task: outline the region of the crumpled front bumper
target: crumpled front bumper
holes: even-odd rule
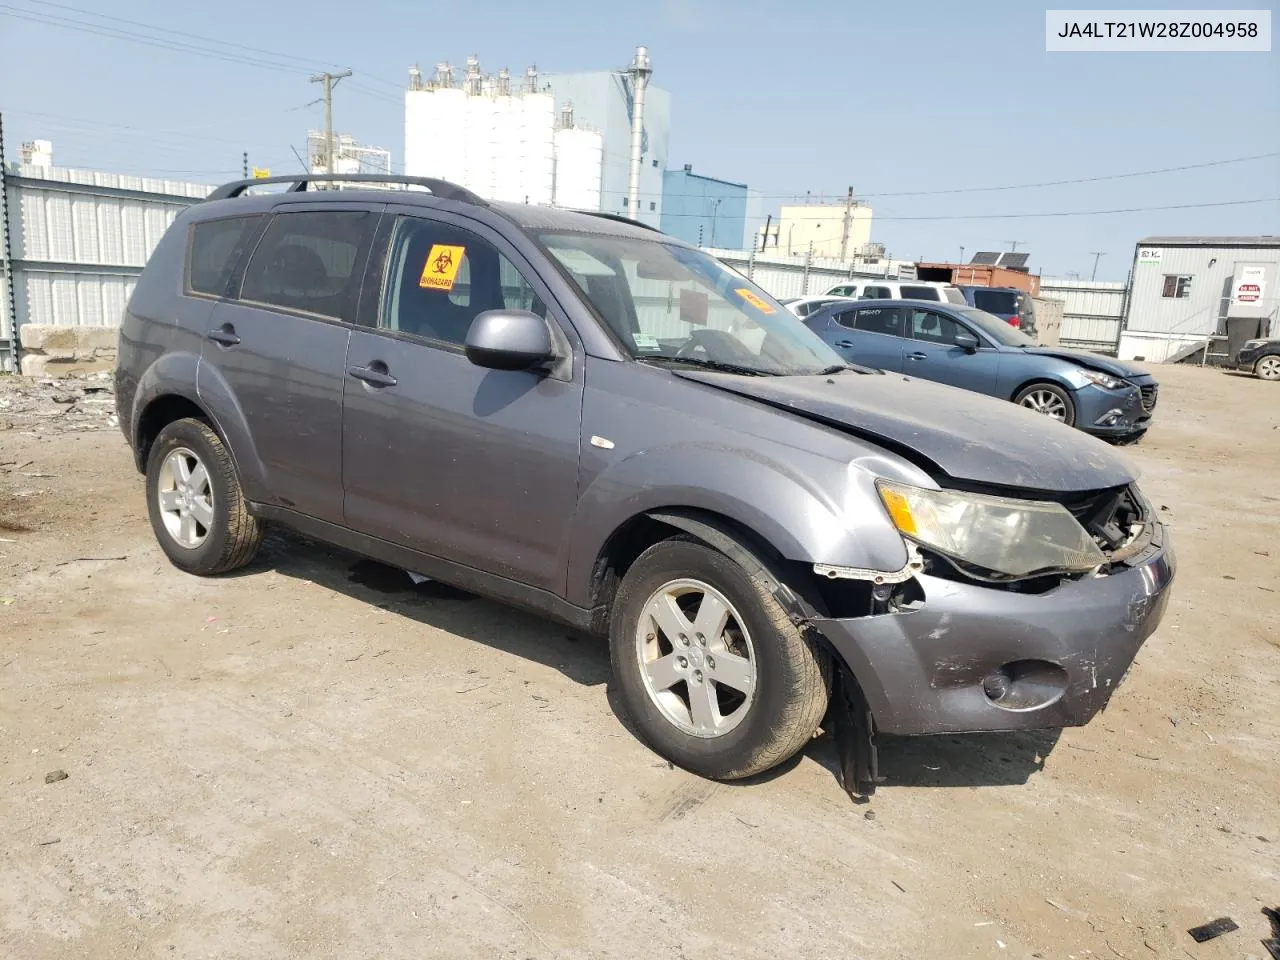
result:
[[[1068,582],[1042,594],[1021,594],[917,573],[926,598],[917,610],[868,617],[811,621],[846,662],[862,688],[879,731],[891,734],[925,734],[1053,728],[1084,725],[1103,709],[1147,637],[1157,628],[1164,614],[1177,565],[1166,528],[1157,522],[1145,555],[1109,575]],[[983,681],[1008,664],[1042,663],[1063,680],[1059,695],[1031,708],[1002,706],[989,697]]]

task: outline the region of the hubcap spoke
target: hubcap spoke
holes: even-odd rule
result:
[[[187,456],[182,451],[176,451],[170,455],[170,460],[175,478],[180,485],[185,485],[189,483],[191,476],[191,468]]]
[[[646,614],[661,630],[673,647],[682,646],[681,636],[687,637],[692,631],[692,625],[676,603],[676,598],[667,593],[663,593],[651,600],[646,609]]]
[[[725,652],[714,655],[714,667],[710,671],[711,678],[718,684],[726,686],[743,694],[748,694],[753,686],[755,670],[749,659],[734,654]]]
[[[177,490],[162,490],[159,494],[159,504],[161,509],[168,512],[178,511],[179,507],[179,495]]]
[[[649,662],[643,665],[654,690],[659,692],[668,690],[686,677],[679,664],[678,655],[674,653]]]
[[[203,527],[206,532],[211,528],[213,521],[213,513],[211,505],[208,501],[196,498],[192,501],[190,509],[191,516]]]
[[[189,511],[182,514],[179,530],[179,539],[186,545],[190,545],[197,541],[197,533],[195,520]]]
[[[690,707],[693,723],[699,732],[706,734],[714,733],[719,724],[721,717],[714,687],[705,677],[702,681],[691,680],[688,684]]]
[[[191,470],[189,477],[187,481],[193,493],[203,493],[208,485],[208,477],[207,472],[203,464],[197,462],[195,468]]]
[[[729,616],[728,606],[712,594],[703,594],[693,625],[694,633],[709,645],[718,644],[723,647],[722,635]]]

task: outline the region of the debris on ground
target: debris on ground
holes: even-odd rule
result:
[[[1228,917],[1221,917],[1201,926],[1195,927],[1188,930],[1189,935],[1198,943],[1202,943],[1239,929],[1238,924]]]
[[[59,769],[46,774],[45,779],[45,784],[50,784],[68,779],[69,775],[66,771]]]
[[[39,433],[118,429],[112,373],[104,371],[77,378],[34,378],[6,375],[0,377],[0,429]]]

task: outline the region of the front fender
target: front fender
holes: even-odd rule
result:
[[[569,534],[567,598],[578,606],[589,607],[594,564],[613,534],[634,516],[667,509],[704,511],[728,518],[755,534],[786,559],[812,563],[818,562],[889,571],[901,569],[908,560],[905,544],[881,507],[871,473],[855,465],[832,469],[844,489],[832,497],[786,465],[713,444],[685,444],[640,452],[601,469],[582,492]]]

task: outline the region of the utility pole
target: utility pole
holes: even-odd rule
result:
[[[325,146],[324,153],[325,157],[326,173],[334,174],[334,147],[332,113],[332,90],[338,81],[352,75],[351,69],[336,74],[328,72],[314,75],[310,78],[310,82],[319,82],[323,84],[324,117],[325,129]]]
[[[1091,281],[1096,280],[1096,275],[1099,261],[1101,256],[1105,255],[1105,252],[1090,252],[1095,258],[1093,269],[1091,276]]]
[[[853,187],[849,185],[846,197],[840,257],[843,260],[847,259],[847,249],[851,225],[853,202]]]
[[[1011,248],[1010,252],[1016,252],[1018,244],[1024,241],[1014,240],[1008,240],[1004,242],[1009,243]]]
[[[959,263],[964,264],[964,253],[965,249],[964,245],[959,245]]]

